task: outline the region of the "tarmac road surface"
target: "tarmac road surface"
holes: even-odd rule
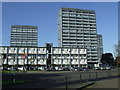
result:
[[[74,70],[74,72],[68,71],[56,71],[40,72],[42,71],[34,72],[30,72],[20,73],[16,73],[16,77],[15,75],[16,80],[23,80],[27,82],[27,83],[16,85],[6,86],[2,88],[66,88],[66,86],[67,84],[67,87],[72,88],[79,88],[80,85],[84,82],[92,79],[97,80],[99,78],[101,78],[113,76],[117,75],[118,71],[117,69],[114,70],[105,70],[101,71],[103,70],[95,71],[79,71],[75,72]],[[3,74],[3,77],[2,77],[4,81],[12,80],[13,76],[13,74]],[[67,80],[66,78],[67,76]]]

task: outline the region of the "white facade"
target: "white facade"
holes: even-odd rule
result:
[[[53,59],[53,64],[62,65],[71,65],[69,64],[77,66],[82,66],[87,65],[87,59],[86,55],[87,53],[86,49],[82,49],[74,48],[75,49],[71,48],[60,48],[56,47],[55,49],[55,47],[51,50],[53,50],[52,56],[53,54],[52,61]]]
[[[0,63],[2,64],[13,65],[17,64],[18,65],[34,65],[38,66],[38,65],[42,66],[46,66],[47,64],[48,56],[46,47],[16,47],[2,46],[4,47],[0,47]],[[49,53],[51,56],[51,64],[54,64],[58,66],[67,66],[65,65],[70,66],[68,65],[75,66],[82,66],[87,67],[87,51],[86,49],[70,48],[53,47],[51,49],[51,53]]]

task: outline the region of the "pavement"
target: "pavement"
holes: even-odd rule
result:
[[[120,76],[119,78],[115,78],[104,80],[98,81],[93,85],[92,85],[87,88],[119,88],[120,90],[120,82],[119,84],[120,80]]]

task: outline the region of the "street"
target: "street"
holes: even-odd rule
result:
[[[72,71],[74,72],[68,71],[37,71],[32,72],[28,71],[29,72],[24,72],[16,73],[15,78],[17,80],[22,80],[26,82],[27,83],[25,83],[18,85],[3,86],[3,88],[66,88],[67,85],[67,88],[79,88],[79,86],[83,83],[90,81],[94,81],[104,79],[115,77],[118,73],[118,70],[117,69],[113,69],[111,70],[99,70],[83,71]],[[12,80],[13,76],[13,74],[3,74],[3,81],[8,80],[6,81],[11,80]]]

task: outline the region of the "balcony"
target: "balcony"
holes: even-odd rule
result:
[[[83,22],[79,21],[74,22],[76,23],[83,24]]]
[[[83,19],[88,19],[89,17],[90,16],[85,17],[87,16],[83,16]]]
[[[89,19],[83,19],[83,21],[89,21]]]
[[[76,21],[69,21],[69,23],[76,23]]]
[[[65,42],[69,42],[69,40],[63,40],[63,44]]]
[[[95,28],[97,26],[89,26]]]
[[[13,51],[10,50],[9,53],[12,54],[16,54],[17,52],[17,50]]]
[[[70,36],[76,36],[76,34],[70,34]]]
[[[91,16],[88,18],[95,19],[97,17]]]
[[[69,20],[69,18],[62,18],[62,20]]]
[[[61,27],[64,29],[69,29],[69,27]]]
[[[63,39],[69,39],[69,37],[63,37]]]
[[[96,23],[90,23],[90,25],[96,25]]]
[[[87,62],[90,62],[95,63],[99,61],[97,60],[90,60]]]
[[[91,24],[88,22],[83,22],[83,24]]]
[[[98,54],[91,54],[91,56],[98,56]]]
[[[97,54],[99,52],[97,51],[92,51],[91,49],[91,54]]]
[[[77,29],[83,29],[83,27],[77,27]]]
[[[71,15],[68,17],[76,17],[76,15]]]
[[[70,12],[62,12],[62,14],[65,13],[66,14]]]
[[[96,20],[91,20],[91,19],[88,21],[96,22]]]
[[[89,14],[90,15],[95,16],[95,14],[91,14],[93,13]]]
[[[12,59],[13,57],[12,56],[8,56],[8,59]]]
[[[89,13],[80,13],[84,15],[89,15]]]
[[[69,18],[69,20],[74,20],[75,21],[77,19],[73,18]]]
[[[90,25],[85,25],[82,27],[90,27]]]
[[[68,23],[69,23],[69,21],[63,21],[61,22]]]
[[[38,51],[38,54],[46,54],[46,51]]]
[[[76,37],[71,37],[68,39],[76,39]]]
[[[82,28],[84,26],[82,25],[75,25],[78,27]]]
[[[29,50],[29,54],[37,54],[36,50],[35,52],[33,51],[34,52],[30,51]]]
[[[68,26],[76,27],[76,25],[71,24]]]
[[[71,39],[70,44],[77,44],[74,42],[78,42],[74,40],[72,40]]]
[[[68,27],[70,25],[68,24],[62,24],[62,26],[64,26]]]
[[[61,15],[67,17],[70,15],[68,14],[64,15],[66,14]]]

